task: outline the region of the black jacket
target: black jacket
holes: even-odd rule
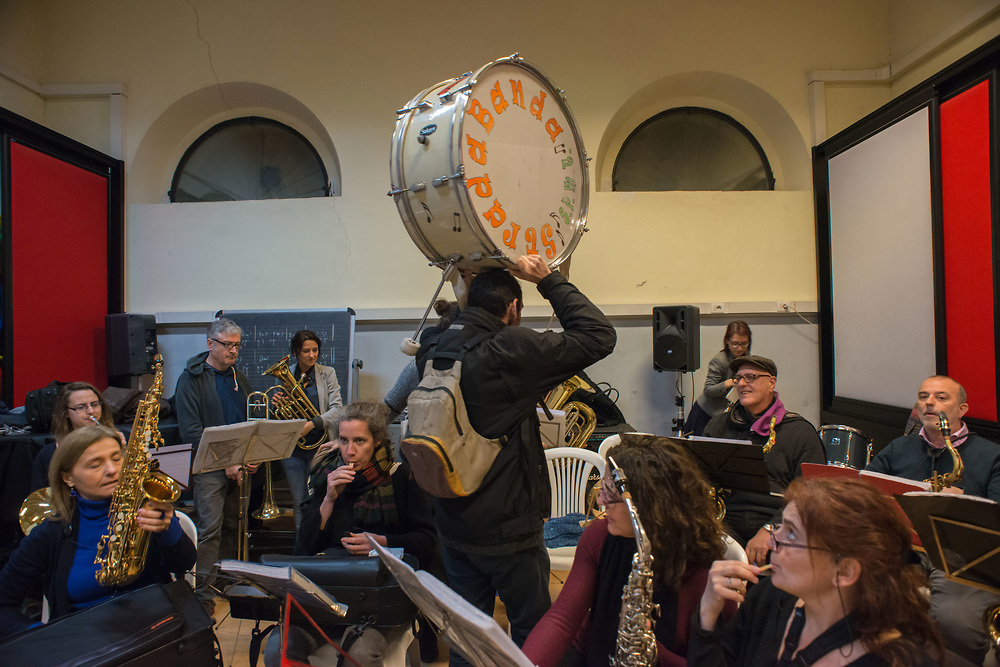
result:
[[[430,329],[423,335],[417,361],[421,376],[427,359],[433,348],[435,367],[448,367],[452,363],[443,357],[457,354],[464,343],[480,333],[494,334],[469,351],[463,360],[461,386],[472,427],[486,438],[505,438],[505,443],[478,491],[468,497],[453,499],[433,499],[438,527],[445,545],[465,552],[487,555],[510,554],[542,543],[542,522],[549,512],[550,492],[535,406],[549,390],[612,352],[617,338],[613,326],[595,305],[558,272],[553,272],[538,283],[538,291],[551,303],[564,331],[538,332],[526,327],[512,327],[480,308],[466,308],[447,330]]]
[[[175,399],[179,432],[182,442],[191,444],[196,451],[205,427],[226,425],[222,406],[215,384],[215,373],[210,370],[206,362],[209,352],[205,351],[189,359],[184,370],[178,380],[175,393]],[[233,366],[239,388],[245,397],[251,392],[247,378],[240,370]]]

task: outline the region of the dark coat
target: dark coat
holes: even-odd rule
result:
[[[435,367],[449,367],[451,362],[441,356],[458,354],[465,342],[482,333],[494,334],[467,352],[463,360],[461,386],[472,427],[486,438],[504,438],[505,443],[478,490],[470,496],[453,499],[434,498],[435,514],[443,544],[461,551],[486,555],[502,555],[542,544],[542,524],[550,509],[550,490],[535,407],[549,390],[613,352],[616,341],[615,329],[599,309],[557,271],[540,280],[537,289],[551,304],[564,330],[541,332],[526,327],[506,326],[503,321],[479,307],[466,308],[446,331],[431,329],[423,336],[417,362],[421,377],[429,354],[433,349]]]

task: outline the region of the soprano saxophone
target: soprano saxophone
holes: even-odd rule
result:
[[[150,533],[140,528],[136,520],[136,513],[148,500],[172,502],[180,495],[180,484],[159,470],[158,461],[152,460],[149,451],[151,445],[158,448],[162,440],[158,427],[159,401],[163,385],[162,356],[157,355],[154,362],[156,370],[153,384],[139,405],[125,451],[117,485],[111,499],[108,530],[99,540],[95,564],[100,565],[95,577],[102,586],[121,586],[133,582],[142,573],[147,553]]]
[[[657,664],[657,643],[653,628],[660,607],[653,601],[653,578],[651,544],[645,532],[627,487],[627,479],[624,472],[609,456],[607,460],[612,468],[612,478],[627,506],[634,531],[637,549],[632,562],[632,569],[623,591],[623,602],[617,638],[615,654],[610,663],[611,667],[651,667]]]

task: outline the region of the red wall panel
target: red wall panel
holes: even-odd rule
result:
[[[989,137],[989,82],[985,81],[941,104],[941,153],[945,310],[946,314],[948,374],[966,387],[969,395],[969,416],[991,421],[997,421],[997,410],[993,256],[991,208]]]
[[[108,179],[18,143],[11,144],[11,217],[7,242],[12,244],[12,273],[7,282],[7,292],[12,302],[12,319],[7,325],[13,327],[12,368],[15,404],[23,404],[24,394],[53,380],[90,382],[103,389],[107,384],[104,319],[108,306],[108,226]]]

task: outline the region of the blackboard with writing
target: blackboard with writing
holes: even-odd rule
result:
[[[354,348],[355,312],[349,309],[291,311],[278,310],[268,311],[221,311],[219,316],[231,319],[243,329],[242,347],[236,366],[246,374],[254,391],[263,391],[280,382],[270,375],[263,375],[264,371],[290,353],[291,338],[299,330],[306,329],[315,333],[322,342],[320,356],[317,363],[334,368],[340,385],[342,398],[346,405],[350,400],[353,380],[351,369]],[[289,358],[289,366],[293,368],[296,364],[295,358]]]

